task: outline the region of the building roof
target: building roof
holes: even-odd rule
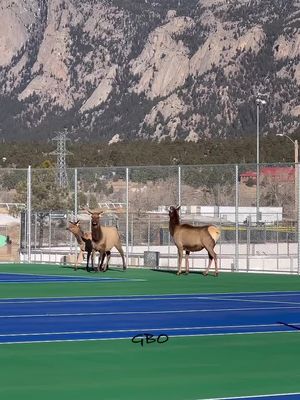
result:
[[[294,176],[295,171],[294,167],[264,167],[260,169],[260,175],[264,176],[279,177],[284,175],[293,176]],[[256,178],[256,171],[247,171],[239,175],[244,178],[246,177],[249,178],[251,177]]]

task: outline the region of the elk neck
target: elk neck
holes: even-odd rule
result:
[[[170,216],[169,225],[169,230],[172,237],[174,234],[175,228],[180,225],[179,215],[177,214],[172,214],[174,215]]]
[[[102,232],[101,225],[99,223],[96,225],[92,225],[92,230],[91,228],[92,236],[92,241],[95,242],[99,242],[102,238]]]
[[[81,230],[77,233],[73,232],[74,235],[77,241],[77,242],[79,245],[84,243],[81,237],[83,234],[83,233]]]

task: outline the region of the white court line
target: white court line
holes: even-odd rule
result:
[[[206,399],[200,398],[196,400],[233,400],[244,399],[263,398],[274,397],[291,396],[300,395],[300,392],[294,392],[296,393],[292,393],[270,394],[261,395],[243,396],[232,397],[212,398],[204,398]]]
[[[23,297],[17,298],[13,297],[5,298],[6,297],[0,298],[2,300],[10,300],[14,301],[25,300],[36,300],[43,299],[47,300],[58,299],[63,302],[65,298],[69,301],[78,299],[93,300],[97,299],[116,300],[121,300],[140,299],[144,300],[151,299],[155,298],[164,300],[166,296],[178,296],[178,299],[190,298],[191,299],[197,298],[200,296],[213,296],[218,295],[226,297],[227,295],[232,296],[238,295],[245,296],[252,295],[267,296],[287,296],[285,295],[294,296],[300,296],[300,291],[287,291],[285,292],[271,291],[269,292],[227,292],[205,293],[193,293],[187,294],[177,293],[169,293],[163,294],[159,293],[155,294],[133,295],[124,295],[102,296],[78,296],[56,297],[58,296],[50,297],[29,297],[31,298]]]
[[[100,341],[126,340],[130,339],[130,337],[117,337],[113,338],[109,337],[107,338],[96,338],[74,339],[66,339],[44,340],[25,341],[19,342],[1,342],[0,340],[0,345],[23,344],[49,343],[77,342]],[[173,338],[177,338],[196,337],[219,336],[247,335],[266,334],[293,333],[297,332],[294,329],[289,331],[259,331],[249,332],[227,333],[213,333],[205,334],[207,333],[201,334],[186,334],[182,335],[182,334],[177,335],[175,334],[170,337]],[[215,399],[207,399],[210,400],[217,400]],[[204,399],[198,399],[201,400],[206,400]]]
[[[162,297],[167,296],[179,296],[183,298],[185,297],[190,298],[188,297],[211,296],[219,295],[222,296],[228,296],[226,295],[233,296],[237,295],[246,296],[250,295],[257,296],[255,295],[264,296],[271,296],[278,295],[276,296],[296,295],[300,295],[300,291],[284,291],[286,292],[278,291],[266,291],[264,292],[226,292],[204,293],[172,293],[140,294],[119,295],[103,296],[94,296],[96,295],[88,296],[67,296],[66,298],[72,299],[73,298],[75,299],[83,297],[86,298],[119,298],[123,299],[139,297],[140,298]],[[65,297],[52,296],[48,297],[30,297],[30,299],[39,299],[43,298],[52,299],[60,299]],[[13,297],[11,298],[1,298],[3,299],[11,300],[19,298]],[[27,299],[27,297],[20,297],[19,299]]]
[[[111,297],[113,298],[107,297],[84,297],[82,298],[78,297],[54,298],[42,298],[44,297],[25,299],[20,301],[20,300],[16,298],[2,299],[0,300],[0,304],[28,304],[51,303],[56,303],[89,302],[102,302],[123,301],[151,301],[156,300],[154,301],[175,300],[185,300],[181,297],[155,297],[149,298],[141,296],[132,298],[132,297],[126,298],[128,297]],[[190,297],[187,299],[199,299],[196,295],[195,297]]]
[[[87,280],[83,279],[82,280],[78,279],[74,280],[51,280],[29,281],[13,281],[15,280],[7,281],[0,281],[0,285],[13,284],[11,283],[18,284],[33,284],[31,285],[42,284],[63,283],[90,283],[113,283],[134,282],[145,282],[148,280],[139,279],[121,278],[119,279],[117,278],[109,280],[108,279],[102,280],[100,279],[96,280],[96,279],[92,280],[92,279]]]
[[[245,311],[285,310],[292,309],[296,309],[300,308],[300,303],[299,306],[277,307],[262,307],[258,308],[254,307],[244,308],[231,308],[209,309],[198,309],[176,310],[165,310],[143,311],[125,311],[103,312],[93,312],[71,313],[56,313],[34,314],[16,314],[0,315],[0,319],[11,318],[28,318],[51,317],[61,317],[84,316],[89,316],[112,315],[133,315],[156,314],[171,314],[198,313],[226,312]]]
[[[226,299],[222,298],[221,300],[219,297],[211,297],[209,298],[205,296],[202,296],[197,298],[205,300],[209,299],[214,300],[219,300],[223,301],[225,300],[239,302],[261,303],[280,304],[299,305],[300,305],[300,302],[294,302],[282,301],[266,300],[246,299],[237,298],[231,297],[226,297]]]
[[[16,337],[37,336],[60,335],[90,334],[107,333],[127,333],[134,332],[161,331],[159,332],[166,331],[166,332],[173,331],[179,331],[200,330],[198,331],[209,329],[223,329],[250,328],[275,327],[280,327],[283,325],[278,323],[276,324],[256,324],[244,325],[212,326],[180,327],[176,327],[144,328],[127,329],[107,330],[99,330],[77,331],[48,332],[19,333],[0,334],[0,337]],[[300,324],[299,322],[294,322],[293,325]]]
[[[298,291],[293,291],[291,292],[258,292],[250,293],[245,292],[241,293],[237,293],[237,298],[238,296],[243,297],[243,296],[247,297],[249,293],[253,296],[266,297],[270,297],[279,296],[277,297],[284,296],[300,296],[300,292]],[[225,296],[229,295],[230,296],[235,296],[236,293],[232,292],[227,292],[229,293],[224,293]],[[214,295],[213,292],[212,295]]]
[[[49,298],[28,298],[30,299],[22,298],[9,298],[0,300],[0,304],[15,304],[54,303],[59,302],[59,303],[82,302],[96,302],[119,301],[155,301],[182,300],[200,300],[227,301],[261,303],[280,304],[299,305],[300,307],[300,302],[292,302],[282,301],[266,300],[244,299],[237,298],[231,297],[216,297],[210,296],[194,295],[187,297],[182,296],[178,295],[168,295],[160,297],[150,297],[146,296],[131,297],[120,297],[116,296],[110,297],[103,296],[103,297],[94,296],[72,297],[61,298],[57,297]]]
[[[52,275],[46,274],[39,274],[29,273],[25,273],[19,272],[21,273],[13,272],[0,272],[0,278],[2,274],[3,275],[10,275],[21,276],[26,277],[26,276],[43,278],[47,277],[48,278],[74,278],[76,279],[81,278],[89,280],[90,279],[104,279],[102,280],[109,279],[126,279],[128,278],[114,277],[104,276],[100,277],[98,274],[98,277],[93,275],[89,276],[87,275],[83,276],[79,275],[64,275],[50,274]]]
[[[13,283],[24,284],[28,283],[32,284],[41,283],[54,283],[61,282],[66,283],[73,282],[71,283],[78,282],[96,282],[113,281],[117,282],[124,281],[124,282],[129,281],[143,282],[147,281],[146,279],[134,278],[119,277],[99,276],[87,276],[65,275],[43,275],[28,273],[0,272],[0,284]],[[34,281],[19,280],[17,281],[12,278],[9,280],[5,280],[1,281],[1,275],[10,275],[28,277],[26,276],[33,277],[37,277],[38,279]],[[55,278],[48,281],[43,279],[45,278]],[[69,280],[63,280],[67,278]],[[57,280],[54,279],[57,278]]]

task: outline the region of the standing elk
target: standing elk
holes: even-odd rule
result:
[[[80,249],[75,265],[75,270],[77,270],[78,264],[83,258],[84,252],[87,252],[87,260],[86,269],[88,272],[90,271],[89,266],[89,261],[91,257],[92,270],[94,266],[94,251],[92,243],[92,236],[91,232],[83,232],[80,226],[80,222],[79,220],[75,222],[69,221],[69,225],[66,229],[70,231],[75,237]],[[100,270],[104,261],[105,255],[110,256],[110,251],[105,253],[101,254],[101,259]]]
[[[109,252],[105,266],[103,267],[103,271],[107,270],[109,260],[111,255],[110,250],[114,247],[117,249],[121,256],[123,265],[123,270],[126,270],[126,266],[124,254],[121,242],[120,235],[116,227],[110,226],[101,226],[100,221],[100,215],[105,211],[94,212],[87,210],[91,215],[92,233],[91,231],[93,248],[98,251],[102,254]],[[98,264],[98,271],[100,268]]]
[[[83,232],[80,227],[80,222],[78,221],[75,222],[69,221],[69,224],[66,230],[70,231],[75,237],[80,249],[77,259],[75,263],[75,268],[73,269],[77,270],[78,266],[78,263],[82,261],[84,253],[85,252],[87,252],[87,259],[86,270],[89,271],[89,260],[93,250],[91,233],[87,232]],[[93,255],[92,257],[92,265],[93,263]]]
[[[169,211],[169,230],[172,237],[178,250],[178,269],[177,274],[181,275],[181,267],[184,249],[186,253],[185,257],[186,273],[189,273],[189,252],[200,251],[205,248],[207,250],[209,258],[209,263],[206,270],[202,275],[207,275],[213,260],[215,264],[215,276],[218,276],[217,256],[214,250],[215,245],[220,236],[221,230],[214,225],[198,226],[193,226],[189,224],[180,224],[179,212],[180,206],[176,207],[170,206]]]

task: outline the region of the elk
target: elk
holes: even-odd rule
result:
[[[180,224],[179,210],[180,206],[176,207],[170,206],[169,211],[169,230],[172,237],[178,250],[178,268],[177,275],[181,275],[181,267],[183,255],[183,251],[185,250],[185,263],[186,273],[189,273],[189,252],[200,251],[205,248],[207,250],[209,258],[209,263],[206,270],[203,275],[207,275],[213,260],[215,265],[215,276],[218,276],[217,256],[214,250],[215,245],[220,236],[221,230],[214,225],[198,226],[193,226],[189,224]]]
[[[124,254],[121,242],[120,235],[116,227],[110,226],[101,226],[100,221],[100,215],[105,211],[94,212],[87,210],[91,216],[92,232],[91,230],[92,238],[92,244],[94,249],[98,251],[102,254],[109,252],[105,266],[103,267],[103,271],[107,270],[109,260],[111,255],[110,250],[114,247],[117,249],[121,256],[123,265],[123,270],[125,270],[126,266]],[[98,271],[100,268],[99,263],[98,265]]]
[[[80,222],[79,220],[75,222],[69,221],[69,225],[66,229],[70,231],[75,237],[80,248],[80,251],[77,258],[74,269],[77,270],[78,264],[83,258],[84,252],[87,252],[87,260],[86,269],[89,273],[89,260],[91,257],[92,267],[93,268],[94,255],[94,251],[92,243],[92,236],[91,232],[83,232],[80,226]],[[101,254],[101,261],[100,270],[104,261],[105,255],[109,256],[111,252]]]
[[[86,250],[87,254],[87,261],[86,270],[89,271],[89,260],[93,250],[92,245],[91,234],[87,232],[83,232],[80,227],[80,223],[79,220],[75,222],[69,221],[69,224],[66,230],[70,231],[75,237],[80,249],[77,259],[75,263],[75,268],[73,269],[77,270],[79,260],[81,261],[83,259],[83,255]]]

